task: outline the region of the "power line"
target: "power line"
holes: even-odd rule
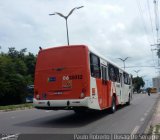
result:
[[[148,43],[151,44],[149,38],[148,39],[148,34],[146,26],[145,21],[143,17],[143,14],[141,5],[139,0],[136,0],[138,7],[141,18],[142,22],[142,25],[147,36]]]
[[[154,67],[155,69],[155,66],[128,66],[125,68],[129,68],[140,67]]]
[[[153,24],[151,14],[150,5],[149,0],[147,0],[147,5],[149,17],[151,28],[154,45],[156,43],[154,33]],[[154,57],[153,52],[152,46],[151,45],[152,56],[152,60],[154,65],[156,66],[156,61]]]
[[[155,39],[154,35],[153,26],[151,14],[150,5],[149,0],[147,0],[147,5],[149,16],[149,18],[151,26],[152,35],[154,43],[155,43]]]
[[[149,38],[147,30],[147,25],[146,27],[145,21],[143,15],[143,13],[140,1],[138,0],[136,0],[140,15],[142,23],[142,25],[147,36],[147,38],[149,45],[152,44],[150,43],[151,41]],[[153,29],[152,16],[151,18],[150,5],[148,0],[147,0],[147,4],[149,15],[150,24],[151,24],[152,35],[154,43],[155,43],[155,39]],[[155,61],[153,55],[153,50],[151,56],[152,54],[151,58],[152,56],[153,65],[155,65]],[[145,66],[139,66],[142,67],[147,67]],[[134,67],[138,67],[136,66],[131,66]],[[154,67],[156,66],[152,66],[150,67]],[[152,47],[150,46],[151,48],[152,51]],[[146,66],[149,67],[151,66]]]
[[[158,13],[159,15],[158,10],[158,0],[153,0],[154,5],[155,19],[155,23],[156,31],[157,35],[156,33],[157,41],[156,43],[158,44],[156,44],[157,48],[157,52],[158,52],[160,48],[159,39],[159,18]],[[158,66],[160,66],[160,61],[159,56],[157,53],[158,57]]]

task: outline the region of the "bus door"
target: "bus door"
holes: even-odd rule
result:
[[[107,107],[108,103],[109,95],[107,91],[107,67],[103,65],[102,67],[101,65],[102,75],[102,105],[104,108]]]

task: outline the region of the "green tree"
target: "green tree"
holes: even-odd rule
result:
[[[8,52],[8,56],[12,57],[13,58],[17,58],[19,54],[20,53],[16,50],[15,49],[14,47],[10,47]]]
[[[33,82],[34,76],[35,67],[36,61],[36,57],[34,56],[35,55],[29,52],[27,56],[26,54],[24,61],[28,69],[27,70],[27,75],[31,77],[32,79]]]
[[[135,77],[134,76],[133,81],[134,91],[139,92],[142,86],[143,88],[145,84],[145,83],[142,78],[143,77],[137,77],[139,76]]]
[[[26,48],[19,51],[17,51],[14,47],[10,47],[8,53],[5,53],[1,52],[0,57],[0,105],[16,104],[24,102],[26,94],[26,89],[27,85],[32,84],[33,84],[34,74],[34,72],[36,57],[31,53],[26,54],[27,49]]]

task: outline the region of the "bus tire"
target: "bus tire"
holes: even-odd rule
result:
[[[111,112],[112,113],[114,113],[116,110],[116,100],[114,96],[113,95],[112,99]]]
[[[128,102],[125,104],[130,105],[131,104],[130,101],[131,103],[131,98],[129,93]]]

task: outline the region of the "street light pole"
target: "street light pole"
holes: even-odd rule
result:
[[[147,76],[146,75],[144,75],[140,77],[142,77],[142,79],[145,79],[143,78]]]
[[[83,8],[85,6],[79,6],[81,7],[76,7],[71,10],[67,16],[65,16],[62,14],[58,12],[52,13],[54,14],[49,14],[50,16],[54,15],[58,15],[63,18],[64,18],[66,22],[66,26],[67,38],[67,42],[69,47],[69,38],[68,25],[68,18],[73,12],[74,11],[77,9]]]
[[[147,82],[146,86],[149,87],[148,82],[150,80],[146,80]]]
[[[119,59],[123,62],[124,68],[125,71],[125,61],[129,58],[131,57],[127,57],[124,59],[120,58],[116,58]]]
[[[68,26],[68,21],[67,23],[68,20],[66,18],[66,25],[67,37],[67,41],[69,47],[69,39]]]

